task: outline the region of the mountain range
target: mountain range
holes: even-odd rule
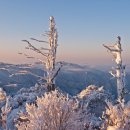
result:
[[[99,87],[103,86],[105,90],[115,96],[112,97],[116,97],[117,96],[116,89],[116,79],[115,79],[109,74],[108,70],[112,68],[103,69],[106,67],[93,67],[85,65],[80,65],[71,63],[67,63],[65,62],[61,70],[56,78],[56,85],[62,90],[70,94],[71,95],[75,95],[90,85],[95,85]],[[2,87],[7,93],[8,94],[13,95],[19,90],[22,88],[28,88],[33,86],[37,83],[39,83],[39,76],[44,76],[45,74],[44,68],[42,68],[42,66],[27,64],[22,64],[16,65],[14,64],[0,63],[0,87]],[[127,72],[126,77],[126,88],[130,93],[130,88],[127,86],[130,86],[130,72]],[[128,95],[127,94],[127,98],[130,99],[130,96]]]

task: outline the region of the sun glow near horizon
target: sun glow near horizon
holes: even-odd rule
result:
[[[114,43],[116,40],[116,36],[119,35],[122,37],[122,42],[121,40],[123,51],[123,61],[128,65],[130,61],[129,51],[130,53],[130,43],[129,45],[130,39],[129,35],[130,33],[130,27],[129,25],[130,21],[130,17],[127,15],[130,10],[129,5],[129,1],[125,2],[121,1],[116,2],[111,0],[106,2],[104,1],[93,1],[95,2],[87,1],[75,1],[75,3],[71,1],[65,2],[67,1],[61,2],[62,1],[57,2],[51,1],[53,0],[48,1],[44,1],[40,0],[38,2],[34,1],[29,2],[29,1],[24,0],[17,2],[18,1],[13,2],[8,0],[6,1],[0,1],[0,10],[1,8],[0,14],[1,18],[0,23],[1,30],[0,28],[0,61],[3,62],[17,63],[34,62],[29,60],[22,56],[18,55],[18,52],[25,52],[24,47],[25,49],[25,44],[22,43],[21,40],[30,38],[31,37],[37,37],[41,35],[44,31],[48,30],[48,24],[49,16],[54,15],[56,22],[56,26],[58,30],[58,44],[59,44],[57,53],[57,61],[59,60],[63,61],[72,62],[79,64],[94,64],[92,65],[101,64],[107,64],[112,63],[112,58],[108,55],[106,51],[101,44]]]

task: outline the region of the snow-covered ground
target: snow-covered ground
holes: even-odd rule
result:
[[[54,92],[56,94],[50,93],[48,96],[47,90],[44,84],[42,86],[40,85],[39,76],[44,76],[45,72],[41,68],[37,66],[23,65],[14,65],[1,63],[0,66],[1,67],[0,72],[0,77],[1,85],[4,89],[0,89],[1,100],[0,105],[2,111],[1,116],[2,119],[0,123],[3,125],[1,128],[3,130],[10,127],[10,130],[15,130],[17,125],[18,130],[23,130],[27,125],[28,129],[35,128],[30,126],[34,125],[38,128],[37,122],[42,121],[41,126],[46,124],[43,119],[45,115],[40,116],[40,115],[35,114],[40,112],[39,110],[44,108],[47,112],[50,108],[53,108],[55,104],[57,108],[56,110],[61,109],[58,111],[68,111],[68,109],[73,110],[71,114],[73,118],[64,117],[71,123],[66,130],[70,130],[69,128],[74,128],[74,130],[79,130],[79,128],[83,128],[83,123],[86,130],[98,130],[100,126],[105,128],[100,130],[106,130],[106,128],[116,128],[119,127],[114,124],[113,127],[109,126],[110,124],[106,121],[113,121],[113,117],[107,118],[108,117],[102,118],[104,112],[107,107],[108,109],[106,114],[111,115],[113,111],[110,113],[109,111],[114,108],[114,111],[119,112],[118,107],[113,105],[107,106],[108,102],[107,103],[106,99],[113,100],[112,94],[116,94],[116,87],[114,79],[111,79],[110,75],[107,71],[103,71],[93,68],[86,66],[82,66],[74,64],[66,63],[64,65],[56,80],[57,86],[62,90],[59,94]],[[126,119],[121,127],[122,127],[122,130],[126,130],[124,128],[128,127],[128,123],[129,119],[124,116],[122,120]],[[129,115],[129,104],[121,108],[125,110],[121,111],[125,116],[126,111]],[[47,118],[52,118],[53,114],[55,117],[55,113],[49,113]],[[48,97],[54,97],[54,102],[50,98],[47,102]],[[128,82],[130,77],[128,73],[127,78]],[[72,104],[71,109],[70,106],[66,104]],[[72,95],[66,95],[67,92]],[[50,127],[45,126],[50,130],[51,130]],[[117,115],[116,119],[119,120],[119,118]],[[52,124],[51,128],[55,128]],[[75,94],[75,97],[70,96]],[[73,102],[75,107],[73,109]],[[65,121],[60,127],[64,125]],[[3,91],[6,90],[7,94]],[[65,91],[66,93],[60,93]],[[34,108],[36,110],[33,113]],[[34,104],[30,106],[29,104]],[[71,125],[77,126],[73,127]],[[42,98],[42,96],[46,96]],[[58,106],[62,105],[62,107]],[[55,109],[51,109],[52,111]],[[29,117],[33,115],[33,117]],[[105,125],[106,122],[107,127]],[[57,128],[53,129],[57,130]]]

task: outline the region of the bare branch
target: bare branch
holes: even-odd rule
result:
[[[25,49],[29,49],[29,47],[25,47]]]
[[[30,39],[38,42],[49,43],[46,41],[38,40],[34,38],[30,38]]]
[[[45,65],[46,63],[40,59],[36,59],[40,61],[39,62]]]
[[[41,47],[40,49],[43,50],[49,50],[51,49]]]
[[[34,57],[28,56],[26,58],[34,59]]]
[[[24,54],[24,56],[29,56],[26,54]]]
[[[31,44],[30,42],[26,40],[21,40],[24,42],[28,43],[30,49],[36,52],[41,54],[46,57],[48,56],[42,52]]]
[[[58,74],[61,69],[63,65],[62,63],[59,64],[61,65],[56,72],[51,80],[52,82]]]
[[[49,36],[46,34],[42,34],[42,36],[47,37]]]
[[[18,54],[22,55],[24,53],[18,52]]]

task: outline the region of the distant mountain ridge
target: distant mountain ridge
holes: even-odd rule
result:
[[[63,91],[67,92],[72,95],[75,95],[81,91],[85,88],[90,85],[103,86],[106,91],[108,91],[116,96],[116,82],[108,72],[109,71],[99,69],[95,67],[85,66],[65,62],[59,74],[56,79],[56,85],[62,89]],[[2,63],[0,63],[0,86],[4,88],[8,94],[15,94],[19,89],[24,87],[27,88],[34,86],[38,81],[39,77],[36,75],[44,76],[45,72],[42,68],[36,65],[24,64],[17,65]],[[130,88],[127,86],[130,86],[130,74],[128,71],[126,78],[126,85],[128,90],[130,91]]]

